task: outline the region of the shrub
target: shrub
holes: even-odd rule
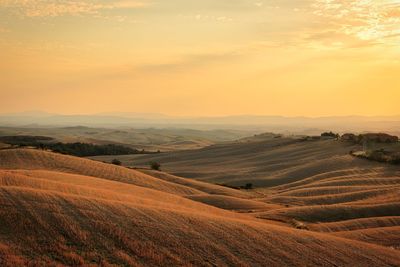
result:
[[[153,170],[157,170],[158,172],[161,168],[161,164],[157,162],[151,162],[150,164],[150,168]]]
[[[253,189],[253,184],[251,183],[247,183],[244,188],[248,190],[251,189]]]
[[[113,159],[111,163],[115,165],[119,165],[118,166],[122,165],[122,162],[121,161],[117,159]]]

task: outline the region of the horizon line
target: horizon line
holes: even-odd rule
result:
[[[217,115],[174,115],[163,113],[142,112],[124,111],[104,111],[92,113],[66,113],[50,112],[42,110],[25,110],[27,111],[13,112],[4,112],[0,113],[0,117],[9,116],[22,116],[25,114],[29,114],[25,116],[33,116],[31,117],[39,116],[39,114],[51,116],[96,116],[119,117],[124,117],[124,115],[152,116],[159,116],[175,118],[195,119],[204,118],[220,118],[243,117],[269,117],[292,118],[305,118],[310,119],[333,118],[341,118],[362,117],[367,118],[386,117],[384,118],[393,117],[400,117],[400,114],[386,115],[358,115],[354,114],[344,115],[327,115],[313,116],[301,115],[293,116],[289,115],[265,114],[239,114]]]

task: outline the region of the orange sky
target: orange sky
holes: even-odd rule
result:
[[[400,0],[357,1],[319,0],[201,0],[137,0],[92,1],[0,0],[0,113],[33,110],[72,114],[117,111],[162,113],[174,115],[199,115],[203,116],[249,114],[300,116],[360,115],[400,115]]]

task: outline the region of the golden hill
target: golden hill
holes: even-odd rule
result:
[[[396,250],[400,249],[400,235],[396,227],[400,227],[400,166],[379,163],[355,158],[349,155],[350,150],[361,150],[360,146],[335,140],[322,140],[306,141],[294,138],[268,138],[263,140],[251,139],[242,142],[217,145],[193,151],[183,151],[151,156],[135,156],[129,161],[139,166],[150,160],[161,162],[164,170],[198,180],[239,186],[251,182],[256,189],[249,191],[253,194],[247,210],[240,206],[236,210],[249,212],[248,214],[260,219],[265,219],[269,223],[273,221],[291,227],[307,229],[316,232],[324,232],[354,240],[360,240],[389,247]],[[192,199],[226,209],[231,209],[223,199],[217,203],[210,200],[206,197],[192,197]],[[269,207],[256,206],[255,202],[266,204]],[[387,230],[388,234],[382,234]]]
[[[383,246],[368,243],[359,236],[349,239],[344,236],[293,229],[249,216],[220,209],[200,202],[230,203],[239,209],[250,207],[265,212],[264,208],[275,210],[272,204],[266,204],[248,199],[248,195],[240,192],[235,196],[229,188],[208,187],[196,182],[185,184],[181,179],[166,176],[162,179],[133,170],[89,160],[32,150],[2,150],[0,156],[0,266],[98,266],[216,266],[354,266],[395,266],[400,264],[400,252]],[[392,230],[391,235],[396,235],[396,229]]]

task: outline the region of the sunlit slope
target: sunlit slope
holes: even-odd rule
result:
[[[96,128],[82,126],[62,127],[47,127],[32,128],[24,127],[20,128],[8,127],[2,127],[0,124],[0,133],[4,136],[24,135],[37,136],[49,136],[61,142],[71,143],[78,142],[98,144],[116,144],[131,147],[137,149],[143,149],[147,151],[158,151],[156,150],[166,151],[199,148],[213,144],[217,142],[230,141],[252,134],[253,130],[246,131],[236,130],[199,130],[174,128],[168,129],[151,128],[141,129],[129,129],[124,126],[124,129]],[[93,117],[88,120],[95,121],[97,117]],[[76,121],[70,123],[74,124],[79,123]],[[43,124],[50,125],[48,123]]]
[[[190,184],[185,184],[159,179],[138,171],[122,167],[90,160],[48,152],[29,149],[14,149],[10,150],[4,150],[0,151],[0,168],[6,169],[41,170],[49,170],[83,175],[88,176],[97,177],[140,186],[179,195],[194,195],[203,194],[203,189],[199,190],[194,187],[190,187]],[[244,195],[235,190],[211,185],[210,187],[215,189],[218,194],[235,195]]]
[[[82,263],[140,265],[158,266],[163,265],[235,265],[284,266],[324,265],[329,266],[360,264],[364,266],[387,266],[399,264],[400,256],[398,252],[364,243],[353,242],[342,239],[256,223],[235,220],[193,212],[189,213],[108,201],[26,189],[1,188],[2,215],[0,216],[2,224],[1,256],[2,260],[15,259],[25,263],[31,260],[36,264],[62,263],[68,265],[78,265]]]
[[[192,200],[203,203],[223,209],[227,210],[231,210],[239,212],[257,212],[276,209],[282,208],[282,206],[273,204],[269,204],[259,201],[244,199],[233,197],[218,195],[194,195],[186,197]]]
[[[232,196],[240,198],[248,198],[252,195],[250,192],[242,191],[223,186],[217,185],[210,183],[199,181],[198,180],[179,177],[165,172],[156,171],[152,170],[146,170],[144,169],[140,171],[147,174],[151,176],[173,183],[178,184],[185,186],[213,195],[217,195]]]
[[[38,192],[48,191],[54,193],[67,195],[75,197],[98,199],[149,206],[166,209],[179,210],[183,211],[188,210],[192,211],[194,209],[199,212],[203,212],[215,214],[221,214],[225,216],[237,216],[231,213],[192,201],[174,194],[166,193],[156,190],[115,181],[94,177],[59,172],[40,170],[41,171],[33,170],[0,170],[0,185],[4,187],[18,189],[35,190]]]
[[[321,234],[272,225],[197,202],[169,193],[119,181],[52,170],[0,170],[0,262],[2,266],[42,265],[46,266],[58,264],[73,266],[88,264],[108,266],[115,265],[138,266],[177,266],[181,265],[210,266],[214,265],[223,266],[322,266],[353,265],[357,264],[365,266],[394,266],[400,264],[400,253],[380,246]],[[25,159],[31,155],[31,151],[23,150],[17,153]],[[38,151],[35,156],[48,157],[47,153]],[[43,162],[43,166],[51,163]]]
[[[399,240],[400,232],[400,226],[395,226],[393,227],[383,227],[379,228],[363,229],[351,231],[347,231],[332,233],[336,236],[342,237],[350,239],[357,240],[380,245],[390,247],[394,249],[400,249],[400,244]]]
[[[275,138],[262,141],[251,141],[216,145],[197,150],[175,152],[157,155],[141,155],[133,156],[132,165],[145,165],[150,161],[156,161],[161,163],[165,171],[184,177],[188,177],[215,183],[226,183],[239,186],[251,182],[257,187],[266,187],[282,185],[314,177],[319,178],[334,177],[339,173],[343,175],[349,175],[353,173],[360,173],[370,166],[362,161],[355,159],[348,155],[350,150],[355,146],[333,140],[319,141],[304,141],[294,138]]]
[[[255,188],[251,202],[246,202],[247,210],[252,216],[270,221],[273,220],[291,227],[299,227],[318,232],[326,232],[350,239],[359,240],[399,249],[400,237],[397,227],[400,227],[400,166],[389,165],[355,158],[349,155],[349,150],[362,148],[334,140],[303,141],[289,138],[277,138],[262,141],[250,139],[246,142],[241,142],[209,147],[198,150],[172,153],[168,155],[140,156],[135,160],[139,164],[147,160],[155,160],[161,162],[163,168],[177,174],[186,175],[195,179],[238,186],[252,183]],[[225,199],[216,200],[216,196],[191,196],[192,199],[223,208],[240,210],[242,203],[236,201],[227,206]],[[263,207],[258,202],[266,203],[269,208]]]

